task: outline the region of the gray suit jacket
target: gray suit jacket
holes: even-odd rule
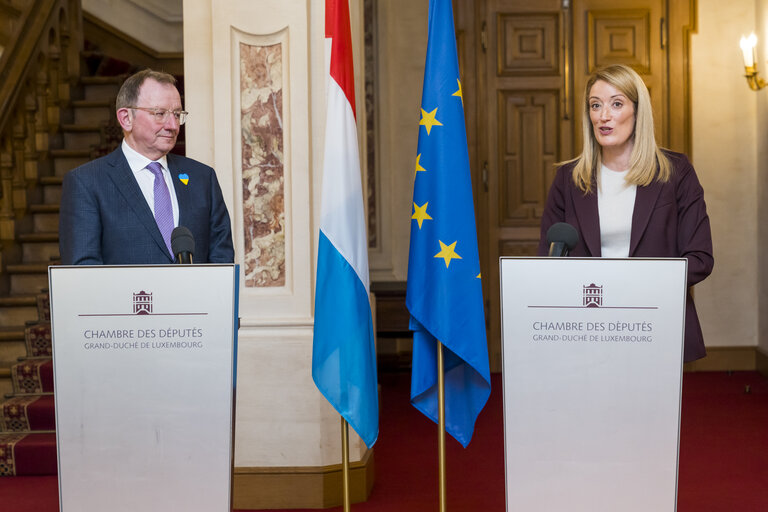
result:
[[[166,247],[153,215],[120,147],[109,155],[92,161],[69,172],[63,180],[59,227],[60,252],[63,264],[76,265],[120,264],[170,264],[174,259]],[[232,263],[234,259],[230,220],[214,170],[200,162],[169,153],[167,159],[179,206],[179,225],[187,227],[193,234],[195,241],[194,263]],[[186,186],[179,178],[180,174],[189,176]]]

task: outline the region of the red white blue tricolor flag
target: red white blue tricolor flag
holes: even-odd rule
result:
[[[414,333],[412,369],[411,403],[436,423],[438,412],[436,347],[439,340],[444,349],[446,431],[466,447],[472,436],[476,419],[488,399],[491,389],[478,249],[462,94],[456,47],[451,0],[430,0],[428,45],[422,99],[413,200],[406,305],[411,315],[410,326]]]
[[[312,374],[318,389],[370,448],[378,438],[378,404],[376,362],[372,318],[369,300],[369,276],[366,229],[356,125],[353,65],[348,0],[326,0],[325,30],[330,59],[327,80],[327,112],[316,286]]]

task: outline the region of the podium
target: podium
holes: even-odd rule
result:
[[[48,268],[51,303],[60,512],[147,512],[175,510],[210,512],[231,510],[231,493],[233,445],[233,400],[235,379],[237,270],[235,265],[170,265],[162,266],[58,266]]]
[[[682,369],[687,259],[501,258],[503,385],[507,511],[578,511],[666,512],[676,510]]]

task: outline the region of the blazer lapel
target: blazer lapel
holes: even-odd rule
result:
[[[168,154],[167,159],[169,171],[171,175],[172,181],[176,195],[179,209],[179,226],[189,227],[186,217],[186,212],[188,212],[188,206],[190,201],[189,196],[189,190],[186,184],[182,183],[180,175],[184,175],[184,170],[179,167],[178,161],[173,154]],[[189,180],[188,174],[185,179]]]
[[[575,187],[570,187],[576,216],[579,224],[579,230],[583,238],[582,242],[586,248],[587,254],[598,258],[601,254],[600,230],[597,196],[596,191],[585,195],[582,191]],[[593,183],[593,190],[597,186]]]
[[[147,230],[153,239],[163,251],[170,257],[169,253],[151,210],[120,148],[119,148],[110,155],[108,174],[119,192],[124,197],[138,220]]]
[[[662,184],[655,180],[650,186],[637,186],[634,210],[632,220],[630,244],[629,256],[633,256],[641,238],[648,225],[652,213],[659,196],[662,188]]]

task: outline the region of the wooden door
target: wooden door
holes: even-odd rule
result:
[[[669,6],[667,0],[478,0],[457,0],[457,22],[460,59],[473,61],[461,65],[465,83],[476,83],[476,96],[469,99],[467,112],[470,150],[474,176],[478,233],[483,271],[491,369],[499,371],[501,358],[500,329],[499,256],[536,255],[541,216],[556,163],[577,156],[581,149],[581,121],[584,83],[595,68],[619,62],[633,67],[644,79],[651,93],[658,139],[661,144],[684,152],[689,149],[687,42],[693,26],[694,1]],[[465,44],[472,37],[476,43]],[[670,51],[670,41],[676,42]]]

